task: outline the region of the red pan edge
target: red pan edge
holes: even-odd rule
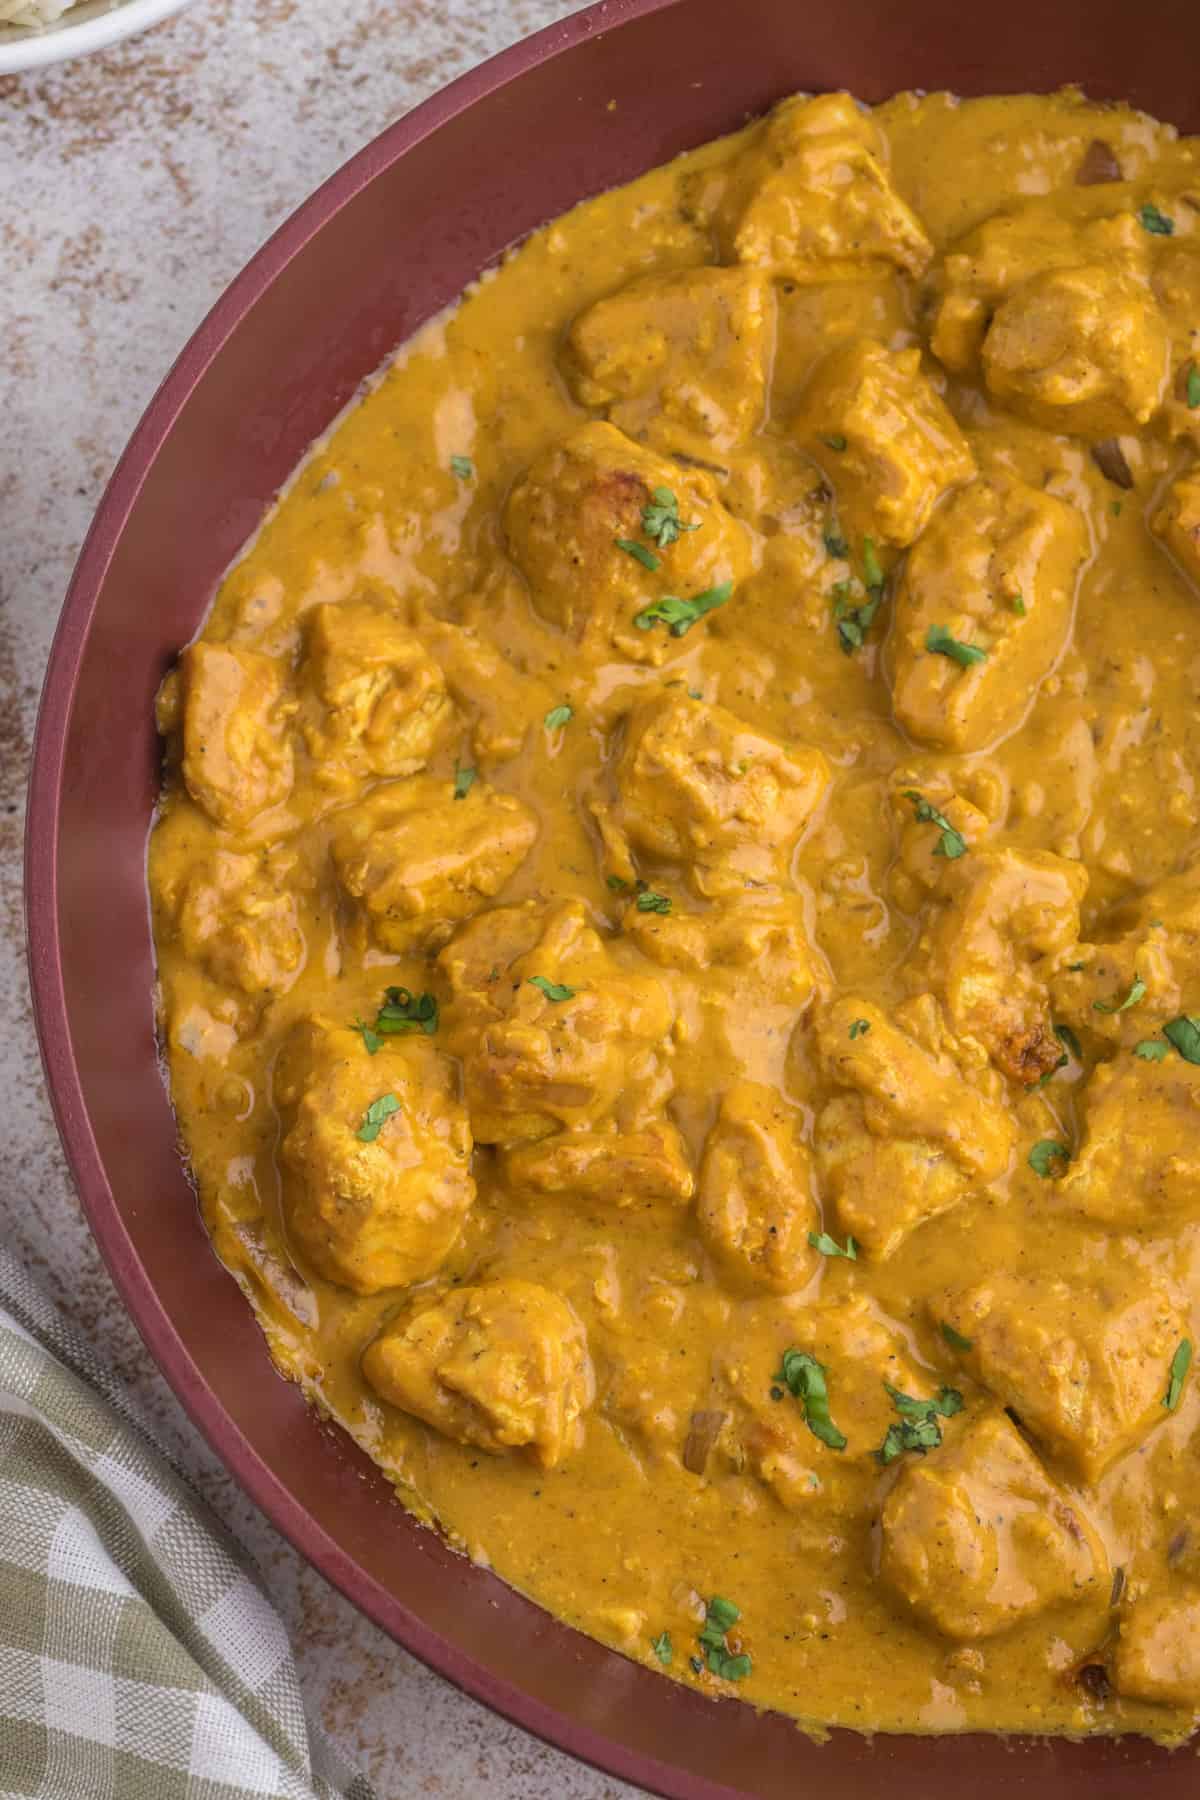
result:
[[[737,123],[744,113],[793,88],[846,84],[873,100],[906,85],[948,85],[966,92],[1048,87],[1076,77],[1096,96],[1123,94],[1192,130],[1200,125],[1191,73],[1200,63],[1200,20],[1190,0],[1144,0],[1132,45],[1126,0],[1009,0],[1002,37],[954,0],[850,0],[811,8],[797,0],[738,0],[738,58],[722,56],[726,0],[605,0],[475,68],[391,127],[326,182],[269,240],[208,314],[149,405],[113,475],[76,566],[49,662],[35,737],[26,838],[26,902],[30,971],[39,1041],[57,1123],[93,1234],[149,1349],[192,1418],[257,1504],[312,1564],[392,1637],[460,1687],[546,1740],[612,1773],[679,1800],[737,1800],[737,1796],[922,1797],[944,1782],[979,1800],[1018,1794],[1129,1800],[1152,1780],[1159,1800],[1195,1793],[1196,1766],[1190,1752],[1167,1753],[1138,1740],[1072,1743],[978,1737],[865,1739],[847,1731],[816,1747],[781,1718],[702,1698],[594,1645],[451,1552],[397,1508],[381,1475],[342,1435],[320,1425],[272,1368],[239,1291],[208,1254],[193,1202],[161,1227],[143,1223],[168,1185],[186,1193],[153,1052],[148,979],[128,1070],[116,1034],[113,1077],[133,1094],[135,1115],[152,1119],[155,1142],[146,1155],[146,1195],[115,1197],[92,1117],[102,1099],[108,1137],[121,1122],[96,1061],[106,1015],[128,982],[99,965],[94,983],[77,967],[82,870],[118,963],[123,935],[136,949],[135,967],[149,975],[149,927],[139,862],[130,868],[131,846],[143,843],[155,776],[147,747],[106,767],[104,723],[149,740],[150,668],[123,687],[111,640],[93,645],[93,629],[118,552],[163,453],[214,363],[312,240],[387,172],[488,101],[543,74],[558,78],[560,104],[569,109],[576,82],[597,101],[606,80],[631,90],[630,106],[662,108],[662,125],[635,111],[629,149],[557,196],[553,210]],[[246,1382],[268,1394],[272,1416],[254,1440],[210,1378],[161,1292],[165,1270],[148,1270],[149,1231],[167,1232],[188,1256],[190,1290],[246,1358]],[[97,765],[123,830],[105,841],[105,794],[92,792],[101,843],[80,861],[74,854],[91,758],[71,737],[84,676],[104,654],[116,719],[97,714]],[[264,460],[277,464],[268,495],[354,388],[353,366],[317,402],[324,416],[286,450],[271,440]],[[640,78],[670,44],[678,73],[690,61],[700,99],[672,100]],[[275,1466],[299,1437],[321,1492],[307,1505]],[[434,307],[428,306],[389,341],[374,318],[356,362],[361,378]],[[259,494],[220,521],[232,551],[264,508]],[[375,1549],[380,1533],[395,1543],[385,1579]],[[202,603],[195,594],[181,604],[195,629]]]

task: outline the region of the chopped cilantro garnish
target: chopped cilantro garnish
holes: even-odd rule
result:
[[[707,1666],[709,1672],[725,1680],[738,1681],[750,1674],[752,1669],[751,1658],[746,1653],[731,1654],[727,1641],[727,1634],[741,1617],[740,1608],[719,1596],[713,1596],[707,1604],[704,1629],[698,1634],[698,1640],[705,1653],[705,1665],[698,1665],[696,1659],[692,1659],[692,1665],[698,1673],[701,1666]]]
[[[1122,1013],[1137,1005],[1144,997],[1147,990],[1145,981],[1135,975],[1126,997],[1121,1002],[1096,1000],[1092,1002],[1093,1010],[1101,1013],[1114,1015]]]
[[[356,1133],[357,1138],[366,1143],[374,1142],[378,1137],[385,1121],[400,1110],[400,1102],[393,1093],[385,1093],[372,1102],[367,1109],[362,1122]]]
[[[710,1655],[709,1668],[722,1679],[735,1682],[746,1678],[752,1671],[752,1660],[748,1654],[743,1653],[736,1655],[728,1655],[722,1658],[719,1667],[713,1669]]]
[[[553,731],[566,726],[573,716],[573,706],[563,703],[548,711],[544,719],[544,725],[547,730]]]
[[[617,893],[624,891],[630,886],[629,882],[623,878],[615,874],[611,874],[606,879],[606,884],[612,892]]]
[[[955,1350],[965,1353],[970,1351],[973,1347],[973,1340],[958,1332],[952,1325],[943,1321],[940,1326],[941,1333],[946,1342]]]
[[[477,777],[477,770],[473,767],[464,767],[460,765],[456,766],[454,782],[454,799],[459,800],[464,799]]]
[[[1162,1026],[1164,1036],[1168,1039],[1185,1061],[1195,1064],[1200,1064],[1200,1018],[1182,1015]]]
[[[1189,409],[1193,410],[1200,409],[1200,370],[1194,360],[1188,366],[1185,383],[1186,393],[1186,402]]]
[[[432,993],[424,992],[415,998],[407,988],[393,986],[386,989],[384,1003],[380,1008],[374,1023],[374,1031],[383,1035],[403,1035],[418,1031],[434,1036],[438,1028],[439,1016],[437,1000]]]
[[[1178,1406],[1184,1383],[1192,1361],[1192,1346],[1190,1340],[1184,1338],[1179,1344],[1173,1356],[1169,1370],[1169,1383],[1162,1401],[1163,1408],[1173,1412]]]
[[[568,986],[552,982],[547,978],[539,975],[529,978],[529,984],[538,988],[548,1000],[554,1003],[564,1002],[575,997],[576,990]]]
[[[772,1379],[784,1385],[804,1407],[805,1421],[813,1435],[833,1450],[844,1450],[848,1439],[834,1425],[830,1416],[825,1368],[811,1354],[793,1348],[784,1352],[781,1369]]]
[[[1027,606],[1022,594],[1018,593],[1012,597],[1010,602],[1011,610],[1019,616],[1026,616],[1027,612]]]
[[[885,576],[878,559],[874,541],[869,535],[863,538],[863,574],[864,584],[869,591],[882,589],[885,583]]]
[[[664,1667],[672,1665],[673,1649],[670,1633],[665,1630],[656,1638],[651,1640],[651,1649]]]
[[[925,646],[928,651],[945,656],[966,668],[986,660],[987,651],[975,645],[957,640],[943,625],[931,624],[926,635]]]
[[[1165,236],[1173,235],[1175,227],[1173,219],[1163,213],[1152,203],[1148,202],[1139,209],[1137,217],[1144,230],[1152,235]]]
[[[835,584],[831,591],[834,604],[834,614],[840,645],[847,655],[862,647],[867,633],[879,608],[882,596],[882,589],[872,589],[868,598],[856,607],[851,606],[850,597],[854,591],[854,583],[846,581]]]
[[[720,1596],[713,1596],[708,1602],[706,1623],[718,1629],[723,1633],[728,1632],[741,1616],[740,1610],[735,1604]]]
[[[830,434],[823,437],[821,441],[830,449],[839,453],[844,452],[848,446],[848,439],[842,434]]]
[[[684,599],[674,596],[664,596],[635,615],[634,624],[639,630],[650,630],[658,622],[664,623],[673,637],[682,637],[705,614],[727,603],[733,592],[733,581],[726,581],[690,599]]]
[[[857,1260],[857,1246],[853,1235],[848,1235],[845,1248],[839,1245],[834,1237],[823,1231],[819,1233],[809,1231],[807,1243],[825,1257],[844,1258],[850,1260]]]
[[[672,908],[672,900],[670,896],[660,894],[649,888],[643,888],[637,893],[636,902],[637,909],[642,912],[666,915],[670,913]]]
[[[450,458],[450,467],[455,476],[461,480],[466,481],[473,480],[475,473],[475,468],[471,459],[461,455],[455,455]]]
[[[848,1033],[851,1042],[871,1031],[871,1025],[869,1019],[857,1018],[850,1022]]]
[[[617,547],[636,560],[645,568],[651,572],[657,571],[661,567],[660,559],[648,548],[634,540],[619,537],[614,540]]]
[[[1134,1046],[1134,1054],[1141,1059],[1152,1062],[1161,1061],[1169,1054],[1170,1043],[1161,1039],[1148,1039],[1141,1041]]]
[[[373,1056],[382,1048],[383,1040],[375,1031],[360,1018],[356,1016],[353,1027],[361,1033],[364,1045],[368,1053]]]
[[[652,490],[651,501],[642,509],[642,525],[646,535],[663,550],[678,540],[681,533],[700,529],[700,522],[686,523],[679,518],[678,501],[673,491],[665,487],[659,487]]]
[[[942,813],[915,790],[905,790],[903,796],[913,802],[917,823],[933,823],[941,832],[939,842],[933,853],[949,860],[956,860],[967,852],[967,844],[964,838]]]
[[[1052,1178],[1052,1165],[1057,1160],[1070,1161],[1070,1152],[1068,1148],[1055,1140],[1041,1139],[1031,1148],[1027,1159],[1029,1167],[1040,1177],[1044,1179]]]
[[[896,1410],[901,1416],[899,1421],[889,1426],[882,1445],[875,1453],[877,1460],[885,1466],[908,1450],[923,1454],[942,1443],[942,1434],[937,1418],[954,1416],[963,1409],[963,1397],[957,1389],[943,1386],[935,1397],[921,1399],[904,1393],[885,1380],[884,1385]]]
[[[848,556],[849,550],[848,542],[833,530],[829,530],[824,533],[824,545],[829,556],[836,559],[843,560]]]
[[[1069,1052],[1078,1060],[1082,1060],[1082,1052],[1079,1040],[1072,1028],[1065,1024],[1055,1023],[1053,1027],[1054,1034]]]

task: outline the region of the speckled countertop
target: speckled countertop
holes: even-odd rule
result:
[[[332,1738],[375,1779],[385,1800],[431,1795],[464,1800],[618,1800],[635,1792],[548,1750],[453,1690],[378,1633],[294,1553],[229,1480],[157,1374],[112,1288],[83,1223],[64,1167],[41,1078],[26,989],[20,899],[20,842],[25,774],[38,692],[59,606],[82,537],[117,455],[167,366],[222,289],[269,232],[350,153],[444,82],[513,40],[576,10],[570,0],[202,0],[179,18],[109,53],[36,76],[0,78],[0,1111],[0,1237],[38,1271],[47,1290],[111,1360],[201,1490],[254,1555],[292,1634],[312,1711]]]

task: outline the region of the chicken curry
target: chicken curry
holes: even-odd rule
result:
[[[872,113],[841,94],[804,98],[548,225],[407,345],[312,454],[227,580],[159,699],[168,777],[149,857],[170,1088],[213,1242],[256,1308],[278,1364],[384,1468],[407,1506],[560,1617],[673,1679],[789,1712],[810,1727],[1188,1735],[1200,1711],[1200,1390],[1189,1374],[1200,1275],[1200,481],[1200,140],[1070,93],[972,101],[902,95]]]

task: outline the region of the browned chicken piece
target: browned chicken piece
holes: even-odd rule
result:
[[[1111,1464],[1169,1416],[1163,1406],[1172,1356],[1187,1331],[1187,1313],[1160,1285],[1132,1272],[1085,1281],[1035,1278],[999,1271],[975,1286],[933,1297],[929,1311],[971,1345],[961,1353],[964,1365],[1049,1453],[1063,1461],[1073,1476],[1093,1485]]]
[[[882,1510],[881,1578],[928,1627],[951,1639],[968,1642],[990,1638],[1050,1608],[1108,1597],[1108,1564],[1103,1546],[1091,1523],[1046,1474],[1004,1413],[990,1412],[955,1432],[950,1440],[923,1458],[906,1460]]]
[[[570,1194],[584,1201],[596,1201],[623,1209],[660,1201],[685,1206],[692,1198],[697,1184],[679,1131],[666,1121],[629,1132],[562,1131],[506,1152],[502,1164],[505,1179],[513,1189],[550,1194]]]
[[[700,1174],[697,1217],[700,1233],[724,1280],[736,1291],[788,1294],[806,1286],[820,1259],[807,1240],[821,1226],[810,1157],[802,1136],[802,1118],[774,1088],[743,1080],[725,1091],[716,1121],[706,1140]]]
[[[766,404],[767,370],[773,332],[774,304],[770,281],[753,269],[708,267],[637,277],[612,295],[593,304],[572,323],[563,356],[567,377],[578,400],[584,405],[604,408],[610,421],[630,436],[669,451],[689,446],[722,452],[734,448],[761,424]]]
[[[699,893],[709,895],[741,890],[747,882],[777,882],[785,873],[787,856],[817,811],[831,778],[822,752],[804,745],[791,746],[750,726],[722,707],[672,690],[639,701],[628,716],[614,770],[618,798],[610,816],[620,838],[648,857],[687,868]]]
[[[960,752],[984,749],[1019,725],[1066,643],[1073,615],[1077,580],[1088,546],[1083,518],[1072,505],[1006,475],[974,480],[947,499],[909,555],[896,588],[892,642],[893,700],[897,719],[917,741]]]
[[[657,1113],[662,1097],[661,1056],[673,1011],[661,981],[647,970],[633,946],[601,940],[580,901],[562,901],[545,908],[534,904],[479,913],[450,943],[437,959],[455,994],[444,1015],[446,1046],[463,1059],[466,1100],[476,1140],[508,1147],[545,1138],[557,1130],[592,1131],[620,1107],[623,1128],[641,1113]]]
[[[523,802],[478,780],[460,797],[447,806],[450,784],[426,775],[382,786],[337,817],[332,842],[333,862],[343,890],[359,906],[374,938],[383,949],[401,952],[469,915],[498,894],[521,865],[537,837],[537,818]]]
[[[1161,503],[1152,517],[1151,528],[1164,544],[1183,571],[1193,583],[1200,584],[1200,461],[1190,465],[1168,485]]]
[[[216,850],[209,860],[191,867],[180,890],[172,896],[180,944],[190,960],[202,964],[216,981],[235,987],[248,996],[264,996],[288,991],[303,967],[307,948],[299,923],[295,893],[285,885],[287,870],[279,867],[279,859]]]
[[[1000,1079],[947,1030],[935,998],[926,994],[899,1007],[891,1020],[876,1003],[851,996],[839,999],[817,1016],[815,1045],[822,1072],[840,1090],[821,1110],[816,1129],[817,1166],[824,1193],[834,1202],[841,1225],[876,1259],[889,1257],[910,1232],[1006,1172],[1014,1147],[1015,1123],[999,1093]]]
[[[886,172],[884,140],[876,122],[845,93],[829,93],[813,98],[793,97],[775,108],[738,159],[717,216],[718,231],[729,257],[798,282],[819,282],[868,276],[889,267],[920,276],[932,256],[932,246],[920,221],[897,193]]]
[[[1055,1033],[1049,988],[1055,970],[1078,939],[1080,906],[1089,882],[1085,866],[1045,852],[1004,847],[973,850],[954,860],[942,859],[931,915],[923,927],[909,971],[914,987],[934,991],[942,998],[953,1032],[980,1042],[998,1068],[1014,1080],[1030,1087],[1061,1062],[1064,1047]]]
[[[1128,1050],[1158,1033],[1162,1025],[1183,1014],[1200,989],[1200,861],[1111,909],[1095,935],[1101,941],[1076,944],[1057,972],[1051,988],[1055,1015],[1076,1029]]]
[[[871,338],[854,338],[838,345],[818,364],[804,392],[793,430],[798,443],[817,462],[836,496],[838,515],[855,552],[866,538],[876,546],[906,547],[921,535],[941,497],[976,473],[973,454],[962,432],[922,369],[919,350],[891,350]]]
[[[1152,1594],[1137,1600],[1123,1613],[1112,1666],[1112,1678],[1118,1694],[1133,1699],[1193,1709],[1200,1707],[1200,1592],[1190,1585],[1176,1592]]]
[[[1161,1062],[1123,1055],[1092,1070],[1084,1092],[1082,1141],[1075,1159],[1057,1184],[1057,1196],[1065,1203],[1104,1225],[1137,1227],[1167,1225],[1200,1215],[1200,1068],[1172,1051]]]
[[[223,644],[199,642],[185,650],[180,660],[183,750],[182,773],[189,794],[216,824],[236,833],[250,826],[261,813],[286,801],[292,789],[295,762],[288,727],[296,705],[289,688],[287,665],[274,658]]]
[[[316,606],[308,617],[303,672],[308,707],[303,719],[305,739],[321,782],[333,788],[354,788],[365,776],[396,777],[418,772],[453,729],[455,717],[441,669],[423,648],[418,636],[390,611],[372,601],[354,600]]]
[[[686,910],[675,895],[668,913],[641,908],[635,895],[624,911],[621,928],[649,959],[665,967],[705,976],[708,983],[725,976],[744,984],[752,978],[779,1004],[806,1009],[828,980],[823,958],[810,941],[803,900],[797,894],[751,891],[719,898],[698,911]]]
[[[322,1277],[366,1295],[433,1276],[456,1242],[476,1192],[470,1169],[472,1140],[452,1063],[422,1038],[390,1038],[379,1055],[369,1056],[359,1033],[319,1018],[298,1022],[283,1046],[274,1076],[274,1098],[283,1126],[279,1152],[283,1212],[290,1243]]]
[[[594,1399],[594,1379],[584,1327],[566,1301],[543,1286],[512,1277],[455,1289],[433,1304],[392,1322],[364,1351],[363,1376],[380,1397],[456,1441],[496,1455],[519,1450],[539,1468],[555,1469],[582,1440],[583,1417]]]
[[[698,619],[715,609],[714,594],[725,594],[724,605],[753,571],[750,538],[719,501],[713,479],[703,471],[685,467],[635,443],[611,424],[594,422],[542,455],[515,483],[504,511],[504,532],[509,553],[528,584],[535,611],[595,655],[611,645],[635,661],[659,664],[673,652],[686,631],[672,629],[686,623],[666,601],[704,603]]]

